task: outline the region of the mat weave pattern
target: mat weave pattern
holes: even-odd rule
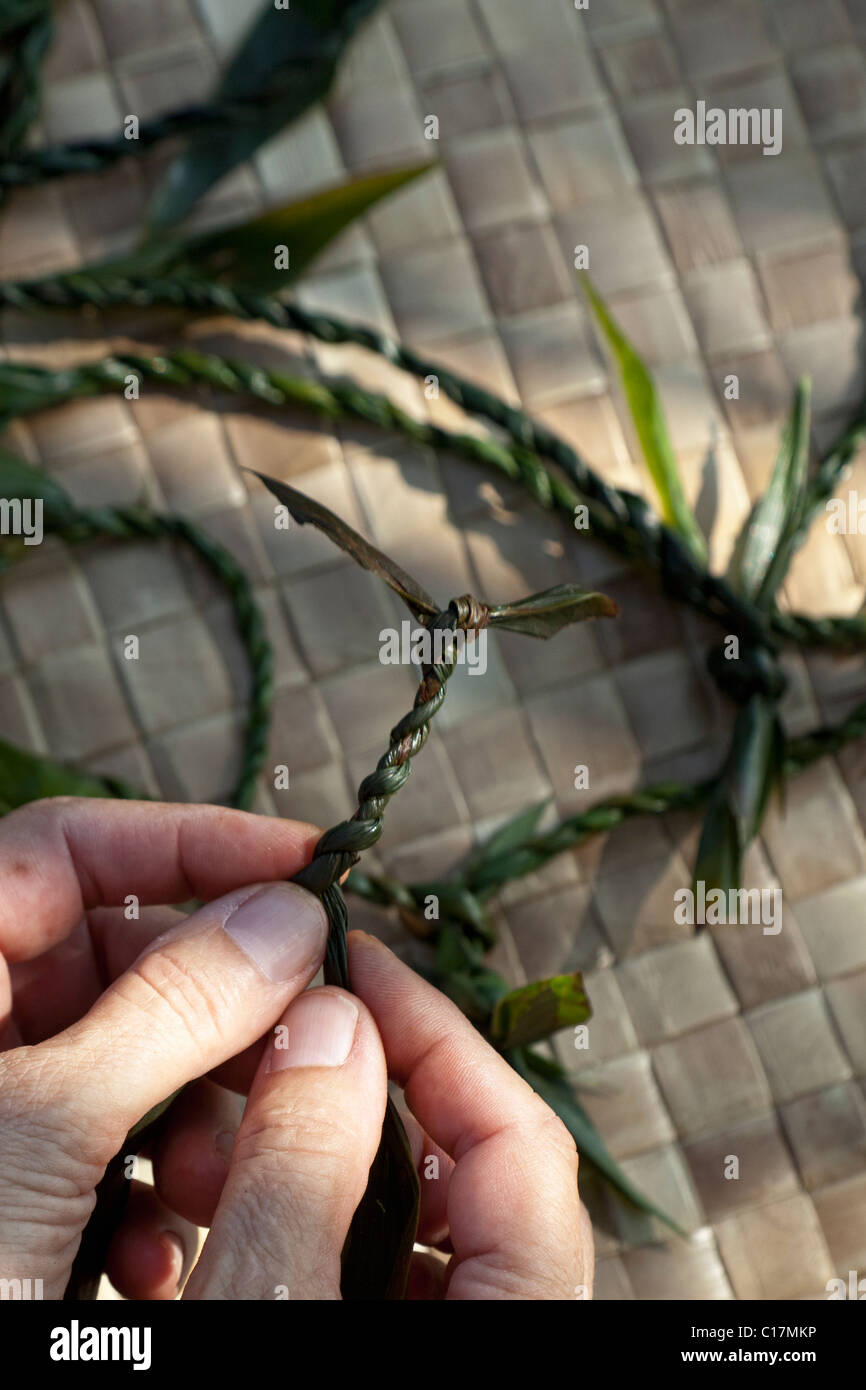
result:
[[[866,253],[866,2],[858,0],[592,0],[585,14],[564,0],[395,0],[364,30],[329,101],[217,189],[197,211],[196,227],[216,226],[359,171],[440,155],[442,166],[343,236],[301,284],[302,303],[378,326],[522,405],[573,443],[613,483],[647,492],[627,423],[571,271],[574,245],[589,244],[593,278],[660,382],[686,486],[719,566],[770,470],[795,379],[813,375],[816,444],[826,444],[864,387],[858,271]],[[457,669],[434,731],[369,863],[410,878],[431,878],[457,862],[480,832],[546,795],[560,814],[665,777],[702,777],[720,764],[733,716],[702,665],[714,628],[661,598],[651,582],[490,476],[364,427],[330,430],[301,415],[242,411],[227,398],[165,396],[149,385],[138,402],[104,397],[17,422],[4,441],[52,470],[83,504],[149,502],[199,520],[253,575],[276,649],[277,692],[269,764],[289,766],[289,790],[263,783],[256,809],[332,825],[353,809],[355,789],[413,695],[412,669],[379,664],[378,632],[403,617],[385,588],[313,534],[274,532],[271,501],[241,466],[292,479],[386,549],[443,602],[467,591],[502,602],[574,578],[603,588],[622,605],[620,620],[567,631],[547,645],[489,634],[486,675]],[[694,1235],[685,1243],[585,1183],[596,1231],[600,1299],[824,1298],[827,1279],[866,1267],[866,745],[857,745],[794,781],[747,860],[746,886],[782,887],[784,930],[729,925],[698,932],[673,922],[673,892],[689,883],[699,823],[688,815],[632,823],[510,887],[499,902],[496,964],[512,982],[581,967],[594,1009],[587,1052],[562,1033],[555,1045],[612,1150],[632,1179]],[[193,558],[168,544],[96,544],[70,552],[49,540],[0,586],[0,728],[6,738],[173,799],[218,799],[236,773],[248,676],[225,598]],[[199,99],[260,0],[68,0],[61,6],[41,134],[50,142],[115,132],[128,112],[144,117]],[[264,363],[352,375],[422,415],[469,428],[457,409],[358,349],[328,348],[257,325],[207,319],[190,326],[172,313],[1,317],[4,354],[48,364],[101,355],[135,336],[154,345],[186,339]],[[127,248],[166,152],[112,170],[15,194],[0,223],[0,276],[25,278]],[[857,612],[866,592],[866,537],[830,535],[820,523],[793,565],[784,604],[813,614]],[[788,656],[785,725],[793,734],[842,715],[866,694],[863,657]],[[674,145],[673,111],[700,98],[718,106],[783,108],[783,152]],[[402,944],[395,921],[352,898],[352,921]],[[122,638],[139,635],[141,660],[123,661]],[[428,115],[439,117],[438,145],[423,138]],[[728,375],[740,377],[740,400],[723,399]],[[589,766],[590,790],[573,789],[579,764]],[[843,490],[866,485],[866,457]],[[729,1155],[739,1159],[739,1179],[724,1177]]]

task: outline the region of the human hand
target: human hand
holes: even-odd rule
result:
[[[131,1128],[154,1104],[189,1082],[153,1152],[155,1189],[136,1182],[108,1261],[112,1281],[128,1298],[173,1298],[197,1244],[192,1222],[212,1228],[183,1296],[197,1299],[338,1298],[342,1244],[378,1143],[386,1097],[386,1059],[419,1123],[409,1129],[422,1174],[421,1242],[451,1244],[451,1264],[416,1254],[409,1296],[452,1298],[569,1298],[591,1282],[592,1240],[577,1194],[574,1144],[557,1119],[450,1003],[371,937],[349,935],[354,996],[332,987],[303,993],[321,963],[328,925],[319,900],[286,880],[308,860],[319,833],[313,827],[208,807],[61,799],[28,806],[0,822],[0,1046],[0,1204],[0,1278],[42,1279],[44,1298],[61,1299],[100,1176]],[[190,918],[158,904],[194,897],[210,901]],[[242,1120],[236,1093],[250,1091]],[[138,918],[128,916],[132,896],[142,904]]]

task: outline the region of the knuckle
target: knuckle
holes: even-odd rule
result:
[[[560,1117],[538,1095],[533,1095],[525,1117],[512,1127],[533,1150],[556,1155],[563,1163],[567,1169],[572,1170],[576,1181],[578,1168],[578,1153],[574,1138]]]
[[[203,1059],[207,1060],[209,1043],[223,1031],[228,1001],[219,983],[193,969],[184,951],[167,944],[136,962],[126,979],[118,982],[118,988],[132,1006],[145,1015],[148,1022],[163,1027],[167,1025],[174,1033],[180,1027]]]
[[[6,823],[18,826],[31,823],[35,826],[54,823],[62,820],[70,810],[86,799],[68,795],[57,795],[30,802],[14,809],[6,818]]]
[[[85,799],[68,794],[63,794],[46,798],[37,804],[46,815],[62,812],[78,804]]]
[[[573,1167],[576,1177],[578,1168],[579,1158],[574,1138],[560,1117],[542,1102],[543,1113],[540,1119],[541,1131],[545,1144],[554,1149]]]

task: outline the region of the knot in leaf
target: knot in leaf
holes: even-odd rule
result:
[[[755,695],[762,695],[774,700],[781,698],[787,687],[788,682],[773,653],[763,646],[745,646],[738,657],[727,657],[724,644],[712,648],[707,659],[707,667],[722,692],[739,705],[744,705]]]
[[[490,610],[488,606],[468,594],[451,601],[449,608],[457,617],[457,628],[464,631],[477,632],[486,628],[490,619]]]

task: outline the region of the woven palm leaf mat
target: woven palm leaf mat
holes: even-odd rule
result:
[[[795,379],[813,375],[816,444],[825,444],[863,389],[857,269],[866,233],[866,2],[854,0],[592,0],[585,14],[564,0],[405,0],[387,5],[354,46],[330,100],[217,189],[197,211],[196,227],[219,225],[358,171],[430,157],[424,118],[439,116],[441,167],[342,237],[301,284],[302,303],[379,326],[525,407],[568,439],[613,483],[647,492],[622,408],[571,272],[574,245],[589,244],[593,278],[662,387],[685,485],[719,566],[771,467]],[[403,617],[384,588],[315,535],[274,533],[272,503],[240,466],[295,480],[393,555],[443,601],[468,591],[502,601],[576,577],[613,595],[623,614],[541,644],[489,634],[486,675],[458,668],[432,735],[369,863],[410,879],[435,877],[460,860],[478,832],[548,795],[551,818],[644,783],[710,774],[722,760],[732,714],[702,667],[712,630],[606,551],[479,470],[364,428],[324,429],[305,416],[242,411],[228,397],[170,397],[147,385],[138,402],[110,396],[17,422],[6,442],[46,464],[82,503],[150,502],[194,518],[235,553],[255,581],[276,648],[277,688],[269,763],[289,766],[289,790],[262,783],[257,810],[331,824],[344,818],[415,688],[410,668],[380,665],[377,634]],[[555,1043],[611,1150],[633,1180],[693,1235],[685,1242],[585,1182],[596,1231],[600,1299],[823,1298],[830,1277],[866,1270],[866,747],[856,744],[792,782],[748,857],[745,887],[782,887],[785,925],[777,937],[749,925],[696,930],[674,923],[673,892],[690,882],[698,825],[690,816],[638,820],[512,885],[499,900],[496,964],[511,982],[582,967],[594,1010],[587,1052],[564,1033]],[[224,595],[182,550],[151,543],[66,549],[48,540],[0,588],[0,726],[6,738],[174,799],[220,799],[232,785],[241,746],[247,671]],[[128,111],[144,118],[203,96],[259,0],[64,0],[42,123],[48,142],[116,131]],[[101,356],[132,333],[155,345],[186,338],[254,360],[350,375],[446,425],[466,425],[457,409],[359,349],[327,348],[255,323],[185,322],[171,314],[44,318],[3,314],[3,352],[42,363]],[[0,274],[11,279],[56,270],[127,247],[166,156],[160,152],[95,178],[69,179],[15,195],[0,223]],[[814,614],[857,612],[864,598],[866,541],[817,524],[785,584],[785,605]],[[862,658],[787,657],[786,726],[793,734],[842,715],[866,693]],[[701,98],[720,106],[783,109],[783,151],[674,144],[672,112]],[[409,950],[389,915],[350,899],[352,921]],[[123,635],[140,635],[142,660],[121,660]],[[740,400],[723,399],[728,375],[740,377]],[[590,790],[573,788],[579,764],[589,766]]]

